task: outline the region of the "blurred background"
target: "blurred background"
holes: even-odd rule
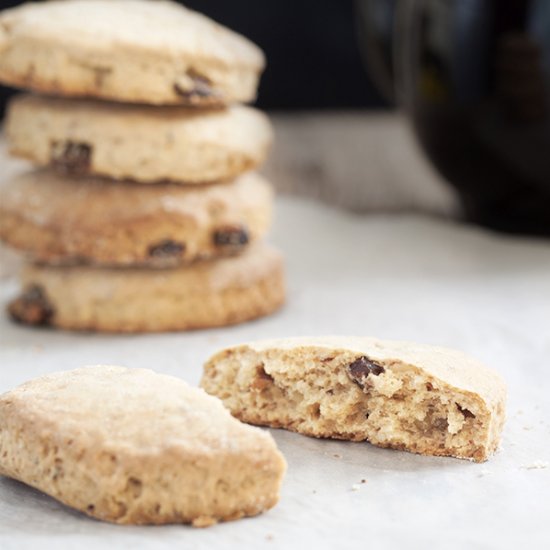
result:
[[[278,141],[265,171],[280,191],[313,197],[358,212],[393,212],[416,211],[465,220],[508,232],[550,235],[550,164],[547,159],[550,147],[550,0],[303,0],[291,4],[274,0],[187,0],[182,4],[201,12],[256,42],[266,53],[268,64],[261,81],[257,106],[272,113]],[[0,99],[1,110],[11,91],[3,87]],[[14,0],[3,0],[2,8],[22,3]]]
[[[271,113],[277,137],[273,153],[263,170],[280,192],[310,197],[357,212],[378,211],[422,211],[446,216],[455,215],[458,209],[458,202],[450,186],[442,181],[424,158],[407,125],[378,90],[366,69],[360,46],[356,4],[351,0],[303,0],[291,3],[274,0],[187,0],[181,3],[206,15],[251,39],[263,49],[267,58],[267,67],[262,77],[256,106]],[[11,90],[2,87],[2,109]],[[4,0],[2,7],[18,5],[22,1]]]

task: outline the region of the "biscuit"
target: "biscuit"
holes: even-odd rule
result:
[[[283,262],[280,253],[260,242],[243,254],[222,260],[199,262],[184,267],[164,269],[100,268],[81,266],[61,267],[30,265],[22,273],[22,294],[8,306],[12,319],[28,325],[50,325],[66,329],[114,332],[149,332],[187,330],[236,324],[270,314],[283,304],[285,296]]]
[[[60,0],[41,3],[29,3],[0,13],[0,81],[5,84],[55,95],[93,97],[133,103],[215,106],[236,102],[247,102],[255,99],[259,76],[265,65],[264,55],[259,48],[246,39],[200,14],[168,1],[134,0]]]
[[[260,342],[227,349],[212,357],[205,366],[201,385],[208,393],[218,396],[237,418],[250,423],[288,429],[312,436],[358,441],[366,440],[375,445],[428,455],[449,456],[483,462],[497,449],[505,417],[506,388],[500,376],[477,361],[457,351],[411,343],[386,341],[369,338],[326,337],[322,338],[299,338]]]
[[[144,183],[152,183],[164,180],[195,184],[230,179],[246,171],[256,168],[265,160],[272,141],[272,131],[268,118],[261,112],[249,107],[235,106],[227,109],[201,110],[179,107],[159,107],[128,105],[95,101],[62,99],[32,95],[21,95],[12,100],[8,112],[6,128],[11,153],[26,158],[39,165],[52,165],[67,173],[100,175],[116,179],[128,179]]]
[[[206,526],[221,521],[256,515],[274,506],[279,499],[279,489],[285,469],[285,461],[270,435],[262,430],[241,424],[229,414],[218,400],[174,377],[158,374],[150,370],[97,365],[51,374],[26,383],[0,397],[0,474],[11,477],[39,489],[67,505],[98,519],[123,524],[191,523],[197,526]]]
[[[196,187],[184,186],[169,183],[147,186],[90,177],[79,178],[60,174],[50,169],[25,172],[0,186],[0,238],[13,247],[25,251],[33,259],[47,263],[90,263],[108,265],[146,265],[160,267],[179,265],[193,260],[231,255],[242,251],[266,233],[271,221],[272,189],[266,181],[255,173],[247,173],[228,183]]]

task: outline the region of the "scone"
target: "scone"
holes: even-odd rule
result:
[[[48,263],[90,263],[108,265],[144,265],[162,267],[187,263],[193,260],[231,255],[242,251],[265,234],[270,224],[273,197],[271,186],[256,173],[247,173],[230,182],[215,185],[192,187],[170,183],[147,186],[90,177],[79,178],[60,174],[50,168],[21,174],[0,186],[0,238],[8,244],[27,253],[33,259]]]
[[[506,386],[499,375],[475,360],[457,351],[405,342],[382,341],[372,338],[325,337],[321,338],[299,338],[260,342],[227,349],[212,357],[206,365],[201,385],[208,393],[218,396],[237,418],[250,423],[288,429],[312,436],[359,441],[366,440],[377,446],[399,449],[421,454],[465,458],[480,462],[485,460],[497,449],[505,417]]]
[[[20,95],[13,99],[9,107],[6,128],[11,153],[26,158],[39,165],[52,165],[64,172],[78,174],[92,174],[147,183],[170,181],[196,184],[230,179],[263,163],[272,142],[272,130],[268,118],[258,110],[242,106],[234,106],[227,109],[202,110],[180,107],[159,107],[128,105],[87,100],[73,100],[30,95]]]
[[[41,3],[29,3],[0,13],[0,81],[5,84],[56,95],[93,97],[126,102],[212,106],[251,101],[255,98],[259,77],[265,63],[262,51],[245,38],[201,15],[173,2],[156,0],[59,0]]]
[[[221,521],[256,515],[274,506],[279,499],[279,489],[285,469],[285,461],[269,433],[242,424],[231,416],[218,400],[174,377],[158,374],[150,370],[107,366],[98,366],[51,374],[26,383],[0,397],[0,474],[14,478],[45,492],[63,503],[98,519],[123,524],[191,523],[197,526],[206,526]]]
[[[82,266],[62,267],[28,265],[22,276],[22,294],[9,304],[9,312],[14,320],[31,325],[49,325],[67,329],[114,332],[149,332],[186,330],[231,325],[267,315],[275,311],[284,303],[285,295],[283,261],[280,253],[260,242],[243,254],[222,260],[198,262],[184,267],[164,269],[130,268],[98,268]]]

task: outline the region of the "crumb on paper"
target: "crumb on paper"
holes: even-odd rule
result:
[[[524,425],[523,430],[528,431],[532,430],[534,428],[531,426],[525,426]]]
[[[367,483],[367,479],[363,478],[363,480],[362,478],[360,482],[361,484],[365,484]]]
[[[530,464],[521,465],[520,468],[521,469],[531,470],[544,469],[548,468],[550,465],[550,463],[546,461],[538,460],[536,461],[535,461]]]
[[[266,541],[267,540],[270,541],[274,539],[274,535],[270,533],[265,536]]]
[[[342,457],[342,455],[338,453],[334,453],[333,456],[334,458],[341,459]]]

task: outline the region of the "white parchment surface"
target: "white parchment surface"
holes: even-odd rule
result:
[[[451,459],[426,457],[375,448],[367,444],[316,440],[282,431],[272,431],[289,464],[279,506],[261,516],[200,530],[184,526],[150,527],[123,527],[101,523],[88,518],[19,483],[0,477],[0,549],[186,548],[199,549],[237,548],[241,549],[282,548],[309,550],[360,548],[448,548],[457,549],[550,548],[550,241],[499,236],[473,227],[417,216],[356,216],[297,199],[280,198],[272,240],[287,256],[289,297],[287,306],[274,317],[232,328],[184,334],[125,336],[97,335],[27,329],[0,319],[0,388],[2,392],[26,380],[52,371],[99,363],[151,368],[198,383],[203,361],[220,347],[254,339],[295,335],[351,334],[410,340],[455,347],[478,357],[501,372],[509,386],[508,419],[500,452],[484,465]],[[15,290],[14,281],[1,281],[1,306]]]

